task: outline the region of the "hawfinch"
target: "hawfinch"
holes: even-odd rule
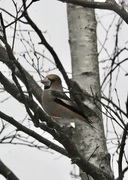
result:
[[[76,105],[63,91],[63,89],[60,77],[54,74],[49,74],[51,75],[48,75],[41,81],[44,85],[44,91],[42,97],[42,105],[45,112],[50,116],[52,120],[56,121],[58,124],[63,125],[67,125],[71,123],[71,122],[75,122],[79,124],[83,123],[81,122],[85,123],[91,127],[94,127],[90,124],[93,123],[85,117],[83,113],[79,111]]]

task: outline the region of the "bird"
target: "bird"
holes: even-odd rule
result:
[[[87,118],[78,108],[76,104],[72,99],[67,96],[63,90],[62,82],[59,76],[55,74],[50,74],[45,77],[41,81],[44,85],[44,89],[43,94],[41,98],[42,106],[47,115],[51,117],[51,119],[59,124],[59,125],[66,126],[73,122],[80,124],[85,123],[90,127],[93,128],[92,124],[91,126],[92,121]]]

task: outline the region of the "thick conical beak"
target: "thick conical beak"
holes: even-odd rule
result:
[[[41,83],[45,84],[43,85],[49,87],[50,87],[51,83],[51,82],[46,76],[45,78],[41,80]]]

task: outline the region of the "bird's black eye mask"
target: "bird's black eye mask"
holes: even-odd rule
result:
[[[44,89],[49,89],[54,82],[56,82],[56,79],[49,79],[48,77],[48,83],[46,84],[45,85]]]
[[[45,85],[44,89],[49,89],[51,86],[56,80],[54,79],[49,79],[48,77],[48,83],[46,84]]]
[[[50,80],[49,82],[50,83],[46,85],[45,84],[44,89],[49,89],[50,88],[52,84]]]

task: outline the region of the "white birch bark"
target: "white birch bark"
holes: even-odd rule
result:
[[[93,9],[84,8],[79,6],[75,6],[70,4],[67,8],[68,19],[69,33],[69,40],[71,51],[72,67],[73,79],[79,84],[82,89],[87,91],[92,96],[91,88],[93,93],[98,95],[100,99],[100,89],[99,72],[98,61],[97,48],[96,25],[95,14]],[[73,138],[79,150],[84,158],[87,159],[93,164],[107,173],[112,176],[112,172],[110,166],[110,160],[106,145],[106,140],[105,138],[101,113],[95,105],[88,101],[83,102],[94,111],[98,114],[98,119],[97,116],[90,117],[93,122],[93,126],[96,128],[96,131],[91,130],[88,126],[78,125],[75,130],[74,136]],[[87,180],[86,175],[82,174],[82,179]],[[90,155],[91,157],[89,160]]]

